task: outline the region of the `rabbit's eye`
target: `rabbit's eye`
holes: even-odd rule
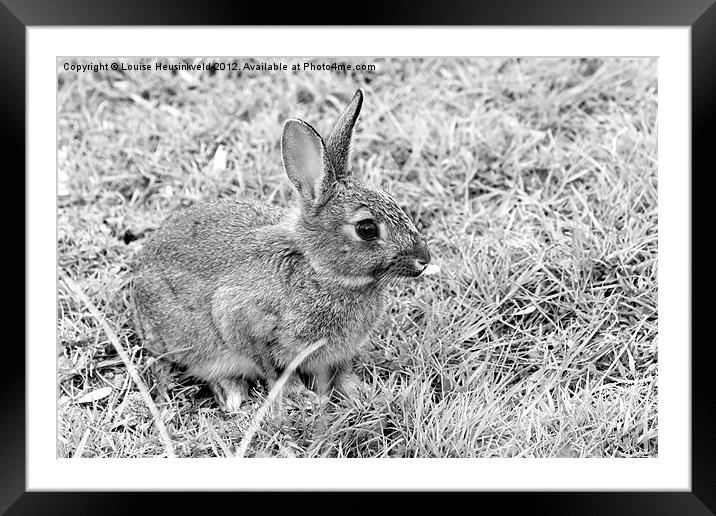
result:
[[[374,240],[378,238],[379,234],[378,226],[373,220],[369,219],[365,219],[360,221],[356,223],[356,232],[359,237],[364,240]]]

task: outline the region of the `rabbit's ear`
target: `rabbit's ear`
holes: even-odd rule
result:
[[[281,145],[283,164],[287,175],[295,187],[303,201],[314,204],[335,179],[331,165],[329,161],[324,142],[318,133],[309,124],[297,119],[289,119],[284,123]]]
[[[352,133],[355,124],[360,112],[363,100],[363,90],[358,88],[351,102],[341,114],[327,141],[327,149],[336,174],[337,179],[348,175],[348,168],[350,156]]]

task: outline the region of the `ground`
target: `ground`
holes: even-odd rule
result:
[[[351,405],[319,409],[308,393],[288,399],[281,412],[270,411],[248,448],[248,456],[305,457],[652,457],[657,455],[657,61],[646,59],[350,59],[349,63],[376,64],[376,71],[271,72],[67,71],[58,63],[58,457],[161,457],[167,451],[149,411],[98,320],[62,278],[70,277],[99,309],[153,394],[157,386],[133,324],[127,288],[136,256],[145,238],[171,211],[202,199],[242,194],[284,205],[293,201],[290,186],[281,167],[279,141],[283,121],[290,116],[304,119],[325,135],[358,86],[367,94],[357,129],[352,163],[357,174],[391,191],[428,239],[439,274],[400,283],[390,290],[387,318],[356,362],[356,370],[370,389]],[[178,456],[232,456],[267,391],[260,388],[238,414],[222,414],[204,386],[177,373],[172,379],[169,401],[156,401]]]

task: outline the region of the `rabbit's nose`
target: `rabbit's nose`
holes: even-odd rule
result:
[[[431,257],[427,244],[422,238],[419,243],[415,249],[415,256],[418,264],[422,266],[426,266],[430,263]]]

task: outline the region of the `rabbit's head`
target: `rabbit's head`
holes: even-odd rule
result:
[[[390,195],[351,176],[349,162],[352,131],[363,101],[363,92],[358,90],[350,104],[340,116],[326,143],[310,125],[300,120],[290,119],[285,122],[282,139],[282,153],[284,168],[298,195],[299,206],[294,223],[297,242],[310,264],[319,274],[350,286],[358,287],[402,276],[419,276],[430,262],[430,253],[425,242],[410,219]]]

